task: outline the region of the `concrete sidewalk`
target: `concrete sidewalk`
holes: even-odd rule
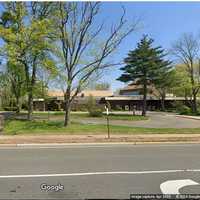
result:
[[[55,144],[76,143],[112,143],[128,142],[136,144],[137,143],[164,143],[169,142],[167,143],[180,142],[185,142],[200,143],[200,134],[140,134],[136,135],[111,135],[110,139],[107,138],[107,135],[42,135],[34,136],[36,135],[32,135],[24,136],[26,135],[4,136],[5,135],[0,136],[0,146],[3,145],[29,144]]]

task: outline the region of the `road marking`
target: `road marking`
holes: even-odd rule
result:
[[[165,182],[160,185],[160,188],[163,194],[180,194],[179,191],[182,187],[195,185],[199,185],[200,184],[190,179],[184,179],[182,180],[170,180]]]
[[[99,172],[91,172],[75,173],[57,174],[40,174],[22,175],[0,175],[0,179],[7,178],[29,178],[46,177],[60,177],[77,176],[82,176],[99,175],[115,175],[119,174],[120,175],[127,174],[132,175],[149,174],[169,173],[184,172],[200,172],[200,169],[187,169],[185,170],[169,170],[151,171],[117,171]]]

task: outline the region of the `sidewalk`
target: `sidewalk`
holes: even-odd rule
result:
[[[26,136],[21,135],[17,136],[5,136],[1,135],[0,138],[0,146],[2,145],[6,145],[27,144],[54,144],[75,143],[107,143],[114,142],[118,143],[123,142],[130,142],[135,144],[138,143],[155,143],[166,142],[170,143],[177,142],[187,142],[200,143],[200,134],[145,134],[141,134],[139,135],[111,135],[110,139],[107,138],[107,135],[47,135],[39,136],[41,135],[36,136],[32,135]]]

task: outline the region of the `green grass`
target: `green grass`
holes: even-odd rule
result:
[[[109,117],[109,119],[114,120],[120,120],[133,121],[146,120],[148,119],[147,115],[146,117],[137,115],[133,116],[135,115],[123,114],[110,114]],[[105,119],[107,117],[104,113],[103,116],[99,117],[90,117],[88,113],[73,113],[71,114],[72,118],[89,118],[102,119],[100,118]]]
[[[121,114],[110,114],[109,116],[111,120],[124,120],[133,121],[146,120],[150,118],[146,116],[144,117],[145,116],[135,115]],[[106,117],[105,115],[102,117]]]
[[[109,119],[114,120],[119,120],[134,121],[145,120],[149,119],[146,115],[146,117],[138,115],[133,116],[135,115],[125,114],[110,114],[109,117]],[[104,115],[100,117],[90,117],[88,113],[84,112],[85,113],[78,113],[72,112],[71,115],[72,119],[75,118],[82,119],[86,118],[101,119],[105,119],[106,117],[105,113]],[[50,114],[50,118],[59,117],[64,117],[64,112],[51,112]],[[47,119],[48,114],[47,112],[35,112],[34,115],[36,117],[46,117]]]
[[[6,135],[35,134],[90,134],[106,134],[107,130],[107,129],[106,125],[99,125],[89,124],[85,125],[77,123],[73,123],[68,127],[63,127],[63,122],[61,121],[36,121],[16,120],[7,120],[5,123],[4,132]],[[183,133],[187,134],[196,133],[194,134],[200,133],[200,128],[186,129],[164,128],[143,128],[120,126],[116,126],[112,125],[111,127],[110,125],[111,134],[166,134],[179,134]]]

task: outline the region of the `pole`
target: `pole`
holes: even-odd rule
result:
[[[50,116],[49,105],[49,101],[47,104],[48,116],[48,122],[50,120]]]
[[[108,135],[108,139],[110,139],[110,133],[109,120],[109,115],[107,115],[107,125]]]
[[[107,118],[107,127],[108,135],[108,139],[110,139],[110,132],[109,119],[109,113],[108,108],[109,107],[105,106]]]

